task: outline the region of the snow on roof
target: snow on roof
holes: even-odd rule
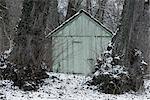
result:
[[[63,25],[65,25],[76,18],[77,17],[82,13],[83,13],[93,20],[99,25],[101,26],[110,33],[112,34],[114,33],[103,24],[100,22],[90,14],[86,11],[82,9],[81,10],[68,19],[61,24],[61,25],[56,28],[45,37],[48,37],[52,35],[50,34],[52,34],[59,30],[63,27],[65,26]]]

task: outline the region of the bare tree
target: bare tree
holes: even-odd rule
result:
[[[113,0],[108,0],[106,4],[105,4],[103,16],[103,24],[105,25],[114,32],[116,32],[118,26],[120,22],[121,15],[123,7],[124,1],[125,0],[119,0],[111,1]]]
[[[93,78],[93,83],[91,84],[97,85],[99,89],[106,93],[118,94],[132,90],[134,91],[143,90],[143,85],[144,81],[143,81],[146,70],[148,65],[145,61],[149,62],[149,53],[150,55],[149,48],[149,28],[150,22],[147,20],[150,20],[149,9],[150,6],[149,1],[137,0],[125,0],[123,10],[121,21],[121,23],[118,30],[116,35],[112,38],[112,43],[108,45],[107,50],[103,55],[102,59],[97,59],[96,71]],[[117,69],[119,71],[114,71]]]
[[[51,0],[50,3],[49,7],[50,5],[49,12],[47,22],[47,28],[46,26],[47,34],[57,27],[59,24],[59,19],[58,10],[57,5],[58,7],[58,1],[56,0]]]
[[[75,0],[69,0],[68,2],[68,6],[66,18],[67,20],[69,18],[77,12],[75,6]]]
[[[9,23],[8,16],[8,8],[7,8],[5,0],[0,0],[0,52],[2,52],[9,48],[9,39],[8,41],[9,35],[7,34],[6,27],[8,26],[5,26]]]
[[[102,22],[104,18],[105,6],[108,0],[98,0],[98,9],[95,16],[100,22]]]
[[[23,2],[23,6],[21,19],[18,26],[17,30],[17,34],[14,39],[15,45],[10,57],[11,62],[12,62],[17,65],[16,66],[17,71],[16,72],[16,80],[14,80],[15,84],[21,86],[19,87],[23,87],[26,84],[24,83],[31,81],[36,82],[41,79],[47,77],[47,75],[43,69],[42,68],[42,63],[44,47],[43,42],[44,44],[45,39],[45,35],[46,23],[49,11],[50,0],[24,0]]]
[[[136,91],[143,85],[143,75],[141,67],[142,66],[141,61],[144,60],[145,60],[149,62],[149,42],[148,44],[149,39],[149,35],[148,31],[149,27],[149,21],[147,20],[150,20],[148,11],[149,9],[149,1],[141,0],[125,0],[124,7],[122,15],[121,24],[118,31],[116,36],[114,37],[112,41],[114,42],[114,48],[113,52],[114,56],[122,56],[122,61],[121,65],[123,65],[127,67],[129,71],[131,79],[131,88]],[[142,51],[144,58],[144,59],[140,56],[140,51]]]
[[[86,11],[88,11],[91,15],[92,11],[92,5],[91,0],[86,0]]]
[[[23,0],[6,0],[6,5],[8,9],[8,19],[9,21],[7,25],[5,25],[9,27],[6,27],[6,31],[8,34],[10,38],[9,41],[10,42],[9,45],[10,43],[10,48],[14,47],[13,46],[14,35],[16,34],[16,26],[18,25],[20,18],[21,14],[22,4]]]
[[[48,6],[50,6],[47,20],[46,25],[46,35],[47,35],[59,25],[59,17],[58,10],[57,5],[58,7],[58,1],[56,0],[51,0],[50,3],[50,5]],[[44,57],[43,55],[44,58],[43,59],[47,67],[48,72],[49,71],[52,71],[52,64],[53,66],[52,57],[52,40],[50,39],[49,38],[45,44]]]
[[[0,32],[2,35],[0,41],[1,39],[0,45],[1,43],[1,48],[3,48],[2,52],[3,51],[5,50],[13,47],[13,42],[14,36],[16,33],[16,27],[19,21],[19,20],[21,13],[22,1],[24,0],[2,0],[1,3],[1,32]]]
[[[69,18],[81,9],[83,8],[82,5],[83,0],[69,0],[68,2],[68,6],[66,18],[67,20]]]

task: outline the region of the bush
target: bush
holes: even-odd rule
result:
[[[136,90],[134,91],[138,90],[134,88],[140,87],[140,84],[139,86],[135,85],[136,84],[135,80],[136,80],[133,74],[132,73],[134,72],[129,71],[127,68],[122,65],[120,65],[122,61],[120,56],[114,57],[112,55],[112,49],[113,47],[110,43],[108,47],[107,46],[107,51],[105,51],[102,55],[102,57],[97,59],[97,62],[95,66],[95,71],[93,75],[92,84],[97,86],[99,91],[101,91],[108,94],[119,94],[132,90]],[[134,58],[136,59],[141,55],[140,52],[135,49],[135,51],[133,55],[138,56]],[[138,66],[139,67],[138,68],[140,73],[143,73],[143,69],[142,65]],[[143,60],[140,59],[138,62],[141,64],[142,61],[143,64]],[[142,79],[138,82],[143,82]],[[135,82],[135,84],[134,83],[132,82]]]
[[[0,54],[0,77],[1,81],[3,79],[8,79],[13,80],[15,76],[14,67],[14,65],[9,62],[8,59],[9,54],[11,50],[7,50],[9,51],[5,51],[4,53]]]
[[[27,69],[20,69],[18,68],[23,68],[18,65],[13,64],[9,62],[8,57],[10,52],[7,51],[3,53],[0,56],[0,79],[3,80],[11,80],[13,81],[15,86],[17,86],[21,89],[29,91],[32,90],[37,90],[38,88],[39,83],[42,83],[41,79],[47,78],[50,77],[46,74],[44,69],[43,68],[40,72],[34,73],[33,74],[32,67],[33,66],[29,66],[25,67]],[[45,65],[41,65],[42,67]]]

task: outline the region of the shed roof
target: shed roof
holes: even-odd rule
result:
[[[65,21],[51,32],[46,36],[47,38],[56,32],[60,31],[64,26],[65,28],[65,24],[66,25],[70,22],[75,20],[80,14],[84,13],[86,15],[100,26],[111,34],[113,35],[113,32],[105,26],[105,25],[100,22],[90,14],[86,11],[82,9],[81,10],[71,17]]]

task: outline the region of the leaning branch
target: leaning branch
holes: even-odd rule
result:
[[[8,8],[4,6],[1,4],[0,3],[0,7],[2,7],[4,9],[8,10]]]

